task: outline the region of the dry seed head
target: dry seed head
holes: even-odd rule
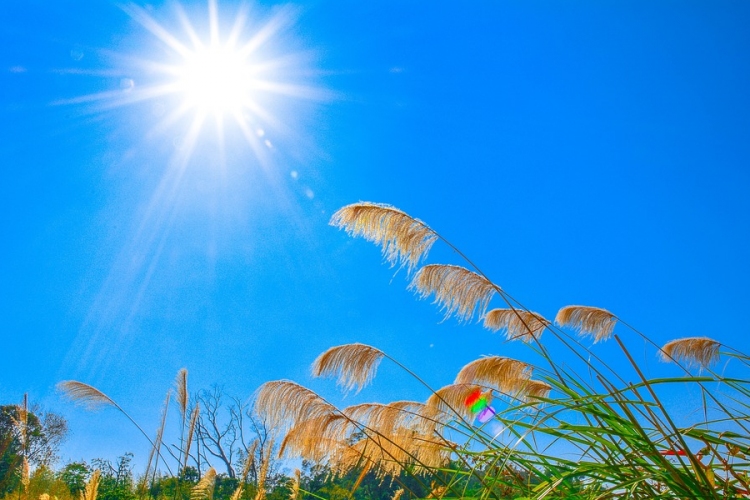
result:
[[[471,320],[477,312],[481,317],[496,290],[495,286],[485,278],[463,267],[451,265],[435,265],[423,266],[415,275],[408,288],[414,291],[422,298],[426,298],[433,294],[435,295],[434,303],[438,304],[445,313],[446,318],[454,315],[461,321]]]
[[[283,456],[307,459],[316,462],[324,462],[326,458],[336,454],[338,448],[344,444],[353,427],[348,418],[338,413],[333,413],[301,421],[287,432],[279,450],[279,457]]]
[[[593,338],[595,342],[603,341],[609,339],[612,334],[617,320],[616,316],[604,309],[588,306],[580,306],[574,305],[564,307],[560,309],[555,319],[556,324],[560,326],[569,327],[575,330],[582,336],[589,336]]]
[[[101,476],[101,471],[97,468],[92,474],[82,494],[84,500],[96,500]]]
[[[87,384],[71,380],[69,381],[63,381],[57,384],[57,388],[62,392],[64,396],[73,401],[81,404],[88,409],[93,410],[98,408],[104,405],[117,406],[113,400],[97,389]]]
[[[50,495],[47,493],[43,493],[39,495],[39,500],[50,500]]]
[[[294,382],[281,380],[264,383],[257,392],[255,402],[255,411],[266,420],[270,429],[276,432],[281,432],[285,429],[295,426],[298,422],[337,412],[336,408],[324,400],[314,392]]]
[[[376,374],[378,366],[385,353],[371,346],[359,343],[354,343],[333,347],[324,352],[313,362],[312,369],[313,377],[336,377],[338,385],[347,391],[356,388],[357,392],[370,383]]]
[[[524,399],[529,400],[533,400],[539,398],[547,398],[552,388],[550,385],[544,382],[535,380],[529,380],[525,382],[523,390]]]
[[[188,428],[188,432],[185,444],[183,467],[184,468],[186,467],[193,438],[196,427],[197,422],[200,412],[200,406],[197,402],[192,412],[190,422]]]
[[[299,500],[299,493],[301,478],[301,473],[300,469],[295,469],[293,478],[292,482],[292,486],[290,495],[289,500]]]
[[[424,223],[389,205],[366,202],[361,202],[346,206],[338,210],[331,218],[330,224],[336,227],[345,229],[351,236],[360,236],[380,246],[384,256],[391,266],[398,264],[407,267],[409,271],[413,270],[421,259],[426,256],[437,238],[436,233]]]
[[[425,405],[421,403],[410,401],[399,401],[387,404],[373,403],[366,403],[348,407],[342,411],[346,416],[377,433],[388,436],[393,434],[400,428],[413,429],[418,428],[421,421],[421,413]]]
[[[237,487],[233,493],[230,498],[230,500],[240,500],[241,497],[244,491],[244,485],[243,483],[239,483]]]
[[[531,342],[534,338],[539,339],[544,330],[550,323],[550,322],[537,313],[514,309],[494,309],[486,313],[484,321],[484,326],[493,331],[506,330],[506,338],[509,340],[521,339],[526,342]]]
[[[30,468],[28,460],[26,456],[24,456],[22,461],[21,472],[21,482],[23,486],[25,491],[27,491],[30,483]]]
[[[187,386],[188,370],[185,368],[181,368],[178,373],[175,381],[176,387],[176,397],[180,410],[184,426],[184,423],[186,418],[188,401],[188,390]]]
[[[190,496],[191,500],[210,500],[213,498],[214,486],[215,488],[216,473],[215,469],[211,466],[196,485],[192,488]]]
[[[673,340],[663,346],[660,353],[662,361],[667,362],[674,360],[688,364],[697,366],[702,369],[707,368],[719,358],[719,351],[720,343],[707,337],[692,337]]]
[[[469,396],[478,391],[482,391],[483,388],[476,384],[460,383],[445,386],[437,390],[429,397],[426,404],[427,408],[431,409],[444,414],[452,418],[457,416],[465,420],[472,420],[473,416],[469,408],[465,403]],[[491,400],[491,394],[486,394],[489,400]]]
[[[22,404],[16,406],[16,411],[17,417],[10,416],[12,422],[18,431],[22,449],[25,450],[27,445],[28,439],[28,395],[25,393]]]
[[[404,491],[401,487],[400,489],[397,489],[394,493],[391,500],[399,500],[402,495],[403,495]]]
[[[487,385],[494,387],[507,394],[511,394],[521,391],[531,376],[532,368],[529,364],[506,357],[490,356],[477,359],[462,367],[455,380],[455,384],[474,384]]]

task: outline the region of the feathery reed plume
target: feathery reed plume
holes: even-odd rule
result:
[[[22,460],[21,473],[21,482],[23,486],[25,492],[28,492],[28,488],[30,483],[30,468],[28,460],[25,455]]]
[[[57,384],[57,388],[62,392],[64,396],[73,401],[81,404],[89,410],[95,410],[102,406],[107,405],[120,409],[116,403],[102,392],[90,385],[76,381],[70,380],[68,381],[63,381]]]
[[[212,500],[215,485],[216,475],[216,470],[212,467],[208,469],[208,470],[197,484],[192,488],[190,496],[191,500]]]
[[[385,355],[382,351],[371,346],[359,343],[354,343],[333,347],[324,352],[312,363],[312,374],[316,377],[336,377],[338,385],[347,391],[356,388],[358,393],[365,386],[370,383],[376,374],[379,363]]]
[[[529,400],[529,399],[546,398],[548,397],[552,387],[548,384],[542,381],[532,380],[527,380],[524,384],[523,391],[524,399]]]
[[[197,402],[192,412],[190,422],[188,428],[187,439],[185,440],[183,461],[182,465],[183,469],[187,467],[187,463],[189,456],[191,445],[196,427],[197,422],[200,412],[200,406]]]
[[[660,356],[663,362],[667,362],[675,360],[683,362],[689,365],[695,365],[702,369],[707,368],[716,361],[718,360],[720,343],[707,337],[690,337],[670,341],[661,348]]]
[[[272,431],[281,432],[285,429],[294,426],[301,420],[313,418],[336,412],[336,408],[324,400],[314,392],[294,382],[281,380],[264,383],[258,390],[255,400],[255,408],[257,413],[266,419],[269,427]]]
[[[178,373],[175,381],[176,389],[176,398],[181,414],[183,426],[185,425],[188,402],[188,390],[187,386],[188,378],[188,370],[185,368],[181,368]]]
[[[409,271],[413,270],[421,259],[426,256],[437,238],[437,234],[423,222],[389,205],[366,202],[361,202],[346,206],[335,212],[330,221],[330,225],[345,229],[351,236],[360,236],[380,246],[385,259],[393,266],[397,263],[401,266],[406,266]]]
[[[301,473],[300,469],[295,469],[291,489],[289,500],[299,500],[299,494],[301,478]]]
[[[81,493],[82,500],[96,500],[100,483],[101,471],[97,468],[92,474],[84,489]]]
[[[523,390],[526,383],[531,377],[532,369],[531,365],[511,358],[496,356],[478,358],[461,368],[455,379],[455,384],[473,384],[488,385],[508,394]]]
[[[253,465],[255,461],[255,454],[257,447],[259,444],[259,440],[256,438],[252,443],[250,447],[247,451],[247,457],[246,457],[242,473],[243,482],[247,480],[250,470]]]
[[[367,442],[362,449],[362,455],[368,462],[377,467],[378,475],[398,475],[406,464],[413,463],[417,468],[442,467],[447,460],[442,444],[432,439],[440,423],[435,418],[437,411],[421,403],[410,401],[398,401],[387,404],[369,403],[352,406],[343,411],[348,417],[359,422],[367,428],[369,432],[366,441],[375,445],[367,447]],[[426,416],[430,412],[430,419]]]
[[[50,500],[50,495],[47,493],[43,493],[39,495],[39,500]]]
[[[481,391],[483,388],[477,384],[458,383],[445,386],[435,391],[428,399],[426,405],[427,408],[449,415],[449,417],[458,416],[463,419],[468,421],[474,419],[470,409],[465,403],[468,397],[477,391]],[[485,392],[488,402],[491,401],[491,394]]]
[[[28,438],[28,394],[25,392],[23,399],[22,405],[17,407],[17,412],[18,416],[17,420],[13,419],[19,432],[19,437],[21,442],[22,450],[24,454],[27,452]]]
[[[438,499],[443,497],[447,490],[447,486],[436,486],[434,480],[431,484],[431,486],[432,490],[427,498],[430,499],[434,498]]]
[[[351,406],[343,410],[344,414],[352,420],[356,421],[377,433],[386,436],[390,436],[396,433],[399,429],[404,428],[413,430],[420,428],[423,412],[425,405],[421,403],[412,401],[398,401],[387,404],[373,403],[367,403]]]
[[[260,465],[260,469],[258,474],[257,489],[257,493],[253,500],[263,500],[266,498],[265,483],[267,478],[273,446],[274,444],[273,440],[270,440],[266,443],[267,447],[261,458],[262,461]]]
[[[497,308],[487,312],[484,321],[484,326],[493,331],[497,331],[502,329],[506,329],[506,338],[509,340],[521,339],[526,342],[531,342],[534,338],[538,339],[550,322],[537,313],[514,309],[501,309]]]
[[[574,329],[582,336],[589,336],[593,338],[595,343],[609,339],[613,332],[617,319],[615,315],[605,309],[594,307],[573,305],[561,308],[557,314],[555,320],[556,324]]]
[[[435,297],[434,303],[440,305],[447,318],[454,314],[461,321],[469,320],[478,312],[482,317],[491,298],[496,291],[496,287],[485,278],[461,266],[431,264],[423,267],[416,273],[409,286],[409,290],[414,290],[422,298],[426,298],[434,293]]]
[[[391,500],[399,500],[402,495],[403,495],[404,491],[404,489],[400,488],[401,489],[397,489],[394,493]]]
[[[244,491],[244,485],[243,483],[239,483],[237,487],[234,491],[230,498],[230,500],[240,500]]]
[[[328,457],[332,456],[345,441],[352,426],[351,421],[343,415],[338,413],[331,413],[300,421],[288,431],[279,449],[279,457],[285,455],[291,457],[298,457],[315,462],[323,462]]]

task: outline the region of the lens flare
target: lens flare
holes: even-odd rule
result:
[[[488,393],[482,393],[481,390],[477,389],[468,396],[465,401],[465,405],[480,423],[484,424],[493,418],[496,413],[494,409],[488,404],[492,396]]]

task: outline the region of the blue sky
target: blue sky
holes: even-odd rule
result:
[[[390,203],[425,221],[467,254],[496,282],[529,307],[551,319],[562,305],[583,304],[607,308],[660,343],[679,337],[705,335],[747,351],[748,333],[738,318],[750,307],[750,200],[750,93],[750,6],[745,2],[472,2],[457,9],[455,3],[319,1],[292,5],[251,4],[246,38],[279,16],[289,22],[261,47],[260,57],[281,62],[275,78],[304,90],[257,96],[268,116],[246,115],[253,131],[264,130],[253,144],[227,119],[221,147],[216,127],[209,119],[186,156],[191,113],[164,127],[157,126],[179,103],[179,94],[122,104],[161,79],[144,61],[175,64],[175,53],[132,16],[142,11],[187,43],[174,3],[46,2],[31,0],[0,5],[0,129],[2,246],[0,297],[3,370],[0,401],[19,402],[24,394],[69,418],[73,434],[63,450],[63,459],[111,458],[130,450],[143,460],[148,444],[115,412],[86,413],[61,400],[53,388],[59,380],[76,379],[95,385],[123,405],[147,429],[156,429],[163,397],[179,368],[188,367],[192,390],[222,383],[229,393],[248,398],[263,381],[289,377],[341,403],[427,398],[423,389],[386,362],[372,386],[341,401],[332,382],[309,379],[309,364],[323,350],[338,343],[365,342],[383,349],[438,386],[451,382],[460,367],[484,353],[533,359],[523,345],[509,344],[475,324],[460,325],[406,290],[406,276],[385,266],[376,247],[327,226],[332,212],[359,200]],[[652,373],[672,373],[626,329],[618,328]],[[208,33],[206,1],[180,4],[201,37]],[[222,37],[238,13],[236,3],[218,3]],[[462,264],[446,247],[435,246],[429,261]],[[612,346],[596,347],[614,356]]]

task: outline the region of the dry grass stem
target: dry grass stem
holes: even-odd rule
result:
[[[408,288],[413,290],[423,299],[435,294],[435,303],[439,305],[445,313],[446,318],[454,315],[461,321],[470,320],[477,313],[482,316],[489,302],[496,290],[495,286],[485,278],[463,267],[451,265],[428,265],[421,268],[415,275]]]
[[[455,380],[455,384],[473,384],[486,385],[497,388],[503,393],[510,394],[523,391],[532,373],[532,366],[526,363],[506,357],[490,356],[477,359],[462,367]]]
[[[73,401],[83,405],[88,409],[93,410],[105,405],[109,405],[120,409],[113,400],[97,389],[87,384],[71,380],[69,381],[63,381],[57,384],[57,388],[62,392],[64,396]]]
[[[399,500],[402,495],[403,495],[404,491],[401,487],[400,489],[397,489],[394,493],[391,500]]]
[[[191,500],[212,500],[216,479],[216,470],[211,466],[196,485],[192,488],[190,496]]]
[[[407,267],[409,271],[413,270],[421,259],[425,257],[437,238],[436,233],[424,223],[389,205],[366,202],[361,202],[346,206],[340,209],[332,216],[330,224],[336,227],[345,229],[351,236],[360,236],[380,246],[384,256],[391,266],[398,264]]]
[[[365,344],[353,343],[330,348],[319,356],[312,365],[312,372],[314,377],[336,377],[338,385],[348,391],[355,388],[357,392],[370,383],[376,374],[378,366],[385,354],[380,350]]]
[[[259,389],[256,396],[255,405],[256,412],[264,418],[272,431],[281,432],[285,429],[295,426],[298,422],[337,412],[336,408],[324,400],[314,392],[294,382],[281,380],[264,383]]]
[[[616,316],[604,309],[588,306],[582,306],[574,305],[561,308],[556,316],[555,321],[558,325],[571,328],[575,330],[582,336],[589,336],[593,338],[595,343],[609,339],[613,332],[617,320]]]
[[[551,323],[540,315],[536,313],[514,309],[493,309],[485,314],[484,326],[492,331],[505,330],[507,340],[512,340],[521,339],[526,342],[530,342],[534,339],[539,339],[544,329]]]
[[[683,362],[688,365],[692,365],[697,366],[702,369],[707,368],[719,359],[719,351],[720,343],[707,337],[689,337],[670,341],[662,347],[660,355],[662,360],[666,362],[673,361]]]

